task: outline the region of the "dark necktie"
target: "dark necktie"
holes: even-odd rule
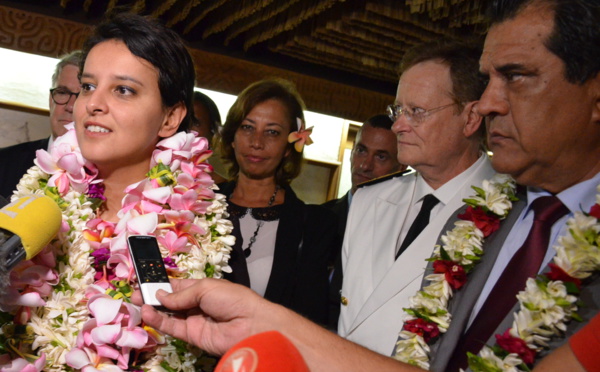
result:
[[[428,194],[424,197],[421,208],[416,218],[413,222],[408,231],[406,236],[396,254],[396,260],[400,255],[415,239],[423,230],[428,224],[430,219],[430,213],[432,209],[439,201],[436,197],[431,194]]]
[[[465,369],[467,364],[467,351],[477,354],[485,344],[506,316],[517,302],[516,295],[525,288],[527,279],[536,276],[540,269],[549,244],[551,228],[557,220],[570,212],[556,196],[542,196],[532,202],[531,208],[534,212],[534,221],[527,237],[523,245],[515,254],[506,267],[469,328],[459,341],[446,370],[450,372],[457,371],[461,368]]]

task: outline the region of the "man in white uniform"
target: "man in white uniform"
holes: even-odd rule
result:
[[[390,114],[395,122],[392,129],[397,135],[399,163],[410,165],[417,172],[359,189],[355,194],[348,218],[342,253],[343,272],[342,303],[338,331],[341,336],[387,356],[392,353],[403,319],[403,308],[409,307],[409,297],[414,295],[421,285],[427,258],[431,255],[441,229],[452,213],[463,204],[462,199],[472,194],[471,185],[480,185],[482,180],[492,177],[494,173],[482,145],[484,130],[481,116],[473,109],[486,86],[478,74],[478,63],[481,51],[478,47],[448,42],[423,45],[406,54],[401,65],[402,73],[399,82],[395,104],[389,107]]]

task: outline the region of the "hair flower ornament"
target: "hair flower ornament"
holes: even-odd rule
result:
[[[297,152],[302,152],[304,145],[311,145],[314,141],[309,137],[312,133],[313,127],[305,129],[305,124],[303,120],[297,117],[298,130],[289,134],[288,139],[288,143],[295,143],[294,147]]]

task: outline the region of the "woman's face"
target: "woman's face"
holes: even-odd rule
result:
[[[158,70],[147,61],[132,54],[124,43],[118,40],[108,40],[98,44],[91,49],[87,57],[81,76],[81,93],[75,104],[74,111],[77,137],[83,156],[97,165],[99,170],[138,167],[146,173],[151,156],[159,137],[168,137],[175,133],[186,111],[182,103],[168,109],[163,106],[158,84]]]
[[[287,138],[290,131],[289,115],[285,106],[278,100],[270,99],[255,106],[242,121],[236,132],[232,146],[235,152],[235,157],[240,169],[240,173],[252,179],[262,179],[274,176],[277,168],[289,151]]]

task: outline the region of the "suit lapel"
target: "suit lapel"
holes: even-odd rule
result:
[[[450,300],[449,310],[452,315],[452,322],[450,327],[437,343],[431,346],[431,370],[445,370],[446,365],[453,353],[457,342],[466,328],[473,308],[484,286],[507,236],[518,219],[526,204],[526,193],[518,194],[519,201],[513,203],[513,207],[507,218],[501,222],[501,228],[484,241],[484,255],[481,261],[469,276],[468,280],[464,287]],[[453,229],[454,222],[458,220],[457,215],[464,212],[465,208],[461,208],[453,217],[443,231]],[[430,263],[427,274],[433,271]]]
[[[350,210],[359,210],[360,214],[350,214],[350,218],[347,223],[347,233],[344,237],[344,249],[351,245],[352,253],[344,252],[342,261],[344,273],[349,272],[355,274],[344,276],[342,293],[349,301],[349,305],[342,308],[339,326],[340,333],[345,334],[354,328],[356,317],[382,276],[393,263],[396,241],[393,237],[397,237],[406,217],[405,211],[411,201],[415,184],[415,175],[411,175],[398,179],[388,181],[390,186],[383,188],[379,185],[375,185],[373,189],[364,191],[373,193],[361,198],[361,191],[357,192],[358,197],[353,200]],[[350,243],[347,239],[353,239]]]
[[[385,267],[385,271],[381,271],[383,278],[379,281],[356,318],[353,327],[357,326],[374,312],[378,308],[403,291],[408,290],[403,296],[407,298],[414,295],[419,286],[413,282],[422,278],[424,270],[427,264],[426,259],[430,257],[434,246],[440,233],[440,228],[453,214],[463,204],[462,199],[472,195],[471,189],[464,189],[447,205],[437,214],[429,224],[398,259],[394,261],[393,252],[390,258],[386,256],[387,262],[376,263],[376,265],[388,265],[375,267]],[[402,309],[399,309],[399,316],[402,316]],[[401,214],[406,215],[405,209]],[[397,236],[401,227],[397,227],[398,231]],[[441,231],[445,232],[446,228]]]
[[[277,230],[276,237],[274,256],[271,273],[264,297],[269,300],[278,303],[283,303],[285,290],[289,285],[289,281],[296,277],[296,267],[298,247],[302,238],[303,226],[304,228],[303,217],[304,219],[302,204],[290,188],[286,187],[284,206],[281,211],[281,214]]]
[[[372,277],[381,279],[373,282],[373,289],[366,300],[361,298],[363,305],[354,319],[348,331],[350,332],[358,327],[381,307],[388,306],[398,307],[398,317],[403,317],[402,306],[408,303],[409,297],[413,296],[419,288],[418,280],[422,277],[426,264],[426,259],[430,257],[440,231],[445,232],[447,229],[439,230],[453,216],[455,211],[463,205],[463,199],[469,197],[473,192],[470,185],[480,185],[483,180],[491,178],[495,173],[487,161],[465,181],[462,187],[452,199],[435,216],[430,223],[399,258],[394,261],[395,241],[392,249],[381,252],[377,241],[373,237],[373,258]],[[410,192],[411,198],[404,204],[395,206],[397,215],[402,217],[396,217],[396,225],[390,226],[374,225],[373,232],[389,231],[388,235],[397,237],[406,217],[406,209],[413,197],[415,177],[411,188],[405,187],[393,191],[397,194]],[[390,237],[380,237],[381,244],[389,244]],[[367,216],[376,219],[381,224],[385,222],[380,216]],[[389,353],[394,348],[390,345]]]
[[[404,223],[406,218],[406,211],[411,203],[414,195],[414,183],[400,199],[395,194],[390,198],[376,200],[372,220],[374,223],[374,228],[372,232],[370,252],[371,250],[372,274],[372,282],[374,286],[377,286],[394,263],[397,238]]]

